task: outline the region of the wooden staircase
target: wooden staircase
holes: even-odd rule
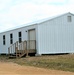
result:
[[[9,59],[10,58],[18,58],[19,57],[20,58],[24,56],[28,56],[29,53],[36,53],[36,41],[34,40],[29,40],[27,41],[22,41],[20,44],[18,41],[16,42],[8,48]]]

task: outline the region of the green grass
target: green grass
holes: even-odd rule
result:
[[[67,71],[74,72],[74,54],[69,54],[67,55],[49,55],[38,57],[32,57],[24,58],[12,59],[8,59],[8,55],[7,57],[5,56],[0,55],[0,61],[5,62],[12,62],[16,63],[20,65],[32,66],[44,68],[51,69],[60,70]]]

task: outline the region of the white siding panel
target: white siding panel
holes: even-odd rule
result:
[[[22,41],[28,40],[28,30],[32,29],[36,29],[36,25],[31,25],[33,26],[29,26],[16,29],[9,31],[1,33],[0,34],[0,54],[3,53],[8,53],[8,48],[11,44],[10,43],[10,35],[12,32],[13,36],[13,42],[14,44],[17,40],[18,42],[18,32],[20,32],[21,30],[22,34]],[[3,35],[5,35],[6,39],[6,45],[3,45]]]
[[[74,53],[74,20],[74,16],[72,16],[72,20],[73,20],[70,24],[70,22],[67,22],[67,15],[63,16],[57,18],[50,21],[45,22],[38,25],[38,42],[39,54],[48,54],[63,53]]]

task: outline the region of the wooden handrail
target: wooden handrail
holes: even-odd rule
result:
[[[8,48],[8,53],[11,54],[15,53],[16,54],[16,57],[20,56],[26,53],[27,57],[29,52],[31,53],[31,50],[34,52],[33,50],[36,50],[36,40],[27,40],[27,41],[22,41],[21,43],[18,43],[18,41],[13,44]],[[21,50],[22,50],[22,51]],[[20,51],[21,51],[21,52]]]
[[[18,43],[18,41],[16,42],[9,47],[8,48],[8,53],[11,54],[14,52],[15,52],[16,48],[16,43]],[[14,49],[15,49],[15,50],[14,51]]]
[[[30,48],[36,49],[36,40],[28,40],[27,42],[28,48],[26,49],[32,49]]]
[[[10,56],[10,48],[8,48],[8,53]]]

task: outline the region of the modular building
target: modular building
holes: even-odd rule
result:
[[[20,28],[15,28],[11,30],[3,32],[0,33],[0,54],[8,54],[8,47],[9,47],[15,43],[17,40],[20,44],[22,41],[35,40],[35,45],[34,43],[36,50],[36,55],[47,54],[52,54],[67,53],[74,53],[74,14],[70,13],[67,13],[56,17],[46,19],[39,21],[38,21],[34,23],[26,24],[29,26],[18,27]],[[32,43],[31,44],[32,46]],[[28,46],[27,47],[28,49]]]

